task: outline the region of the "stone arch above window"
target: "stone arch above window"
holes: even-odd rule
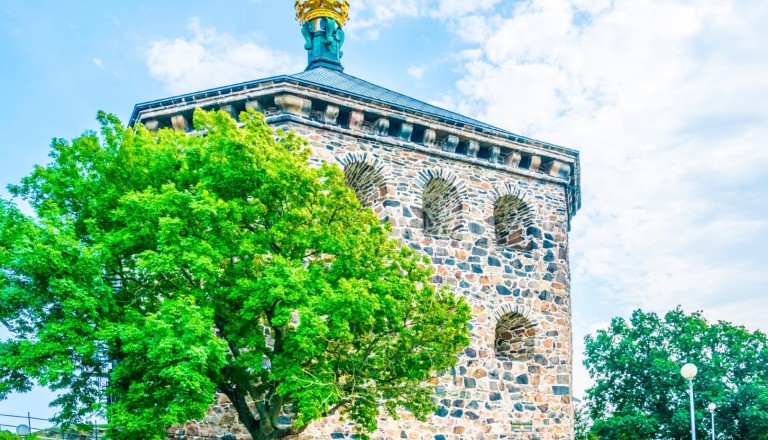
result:
[[[455,175],[441,169],[442,170],[428,170],[419,173],[418,184],[423,188],[422,201],[423,228],[425,234],[444,236],[449,236],[454,232],[463,229],[463,201],[466,195],[466,189],[462,182]]]
[[[443,236],[448,236],[453,232],[461,228],[461,199],[456,188],[443,178],[435,178],[425,186],[422,198],[422,207],[424,226],[424,233]]]
[[[507,185],[502,192],[497,192],[494,204],[494,213],[493,213],[496,243],[500,246],[524,250],[531,249],[531,238],[527,232],[534,222],[532,205],[527,199],[526,195],[518,188]]]
[[[513,361],[527,361],[533,357],[535,346],[536,326],[529,318],[526,313],[516,308],[511,308],[503,312],[497,319],[495,331],[494,350],[497,359]]]
[[[355,191],[357,198],[363,206],[375,210],[382,202],[386,196],[386,181],[384,177],[384,168],[379,160],[368,154],[351,154],[338,159],[344,169],[346,184]]]

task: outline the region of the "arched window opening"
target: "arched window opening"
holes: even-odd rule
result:
[[[424,188],[422,203],[424,230],[425,234],[430,234],[444,236],[448,236],[453,232],[461,228],[461,198],[456,187],[446,180],[442,178],[433,178]]]
[[[526,233],[526,229],[531,223],[530,208],[527,203],[520,198],[513,195],[506,195],[499,198],[494,208],[494,217],[496,237],[496,241],[498,245],[515,249],[531,249],[531,241]]]
[[[380,172],[376,169],[371,164],[363,162],[352,162],[347,165],[344,170],[347,185],[354,190],[358,199],[363,206],[369,208],[374,209],[378,206],[377,204],[384,196],[384,180]]]
[[[525,361],[531,358],[534,350],[535,336],[535,327],[526,317],[514,312],[510,312],[500,317],[497,323],[495,333],[495,354],[498,359],[514,361]]]

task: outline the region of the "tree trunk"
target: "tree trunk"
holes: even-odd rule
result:
[[[272,440],[276,438],[270,435],[270,431],[274,431],[271,427],[269,421],[265,421],[264,415],[260,415],[258,419],[248,406],[247,397],[247,393],[239,391],[236,386],[220,386],[221,391],[229,398],[238,414],[240,421],[245,427],[254,440]]]

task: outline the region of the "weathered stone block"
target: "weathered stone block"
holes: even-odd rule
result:
[[[443,142],[442,150],[451,153],[455,153],[459,143],[459,138],[454,135],[449,135]]]
[[[510,167],[519,167],[522,160],[522,156],[520,153],[516,152],[510,152],[505,156],[504,161],[505,165],[509,166]]]
[[[225,104],[220,106],[220,110],[226,113],[232,117],[233,119],[238,120],[238,115],[236,110],[234,106],[230,104]]]
[[[245,105],[246,110],[252,109],[253,110],[260,113],[265,113],[261,104],[258,100],[253,99],[246,102]]]
[[[277,95],[274,99],[276,105],[282,112],[308,118],[311,112],[312,104],[311,100],[294,95],[288,94],[284,94],[280,95]]]
[[[356,130],[361,130],[363,126],[364,120],[364,115],[362,111],[352,110],[349,115],[349,128]]]
[[[150,131],[154,132],[158,130],[159,126],[159,121],[155,119],[149,119],[142,121],[142,122],[145,128]]]
[[[373,127],[374,134],[381,136],[387,136],[389,131],[390,125],[390,121],[386,118],[379,118],[376,122]]]
[[[478,142],[474,140],[471,140],[467,141],[467,156],[471,157],[472,158],[476,158],[478,154],[480,147]]]
[[[534,171],[538,170],[541,165],[542,161],[542,160],[541,156],[535,156],[535,155],[530,157],[530,161],[528,166],[527,169]]]
[[[324,113],[323,114],[323,121],[327,124],[336,124],[338,116],[340,111],[339,107],[334,105],[328,104]]]
[[[172,126],[174,130],[181,131],[188,131],[189,127],[188,121],[185,116],[181,115],[174,115],[171,119]]]
[[[409,123],[403,122],[400,127],[399,133],[398,134],[398,138],[403,141],[410,142],[413,131],[413,124]]]
[[[552,386],[552,391],[554,395],[569,395],[570,393],[570,387],[566,386]]]
[[[564,163],[559,161],[552,161],[548,163],[545,169],[546,173],[552,176],[561,178],[566,179],[570,176],[571,170],[570,165]]]
[[[501,151],[500,147],[496,146],[492,146],[489,150],[489,162],[493,163],[494,164],[498,163],[500,159]]]
[[[436,144],[436,133],[434,130],[430,129],[426,129],[424,133],[424,137],[423,142],[424,146],[429,147],[434,147]]]

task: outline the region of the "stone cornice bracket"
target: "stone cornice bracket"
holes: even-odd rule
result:
[[[522,156],[519,152],[513,151],[512,151],[505,156],[504,160],[504,164],[508,166],[509,167],[519,167],[522,160]]]
[[[442,150],[446,152],[455,153],[459,143],[459,137],[454,135],[449,135],[443,142]]]
[[[258,100],[252,99],[253,100],[248,100],[245,104],[245,108],[248,109],[252,109],[255,111],[263,114],[264,110],[262,106]]]
[[[146,129],[152,132],[156,132],[158,130],[159,126],[159,121],[156,119],[148,119],[144,121],[143,120],[143,124]]]
[[[187,132],[189,129],[189,125],[187,120],[185,116],[181,115],[174,115],[171,119],[172,126],[174,130]]]
[[[281,112],[303,117],[308,118],[311,112],[312,104],[311,100],[294,95],[285,94],[275,96],[274,100],[276,105]]]
[[[384,117],[378,119],[373,128],[374,134],[381,136],[387,136],[389,132],[390,122],[387,118],[382,118]]]
[[[530,156],[530,160],[527,167],[526,168],[532,171],[538,171],[540,167],[542,162],[542,158],[539,156],[533,155],[535,156]]]
[[[474,140],[470,140],[468,141],[467,142],[467,156],[474,158],[478,157],[478,153],[480,148],[478,141]]]
[[[436,131],[432,129],[429,128],[424,131],[423,146],[431,148],[436,146]]]
[[[557,177],[564,179],[569,179],[571,172],[571,166],[562,162],[558,161],[551,161],[545,168],[546,173],[552,176]]]
[[[489,162],[496,164],[499,162],[501,155],[501,148],[498,146],[491,146],[489,150]]]
[[[402,141],[406,142],[410,142],[414,127],[412,123],[403,122],[400,127],[397,137]]]
[[[348,128],[355,130],[362,130],[364,122],[364,115],[362,111],[356,110],[350,111],[349,117]]]
[[[336,124],[340,111],[339,107],[334,105],[328,104],[324,113],[323,114],[323,121],[327,124]]]
[[[225,104],[220,106],[220,110],[226,113],[231,116],[231,117],[237,121],[238,119],[238,114],[234,106],[230,104]]]

